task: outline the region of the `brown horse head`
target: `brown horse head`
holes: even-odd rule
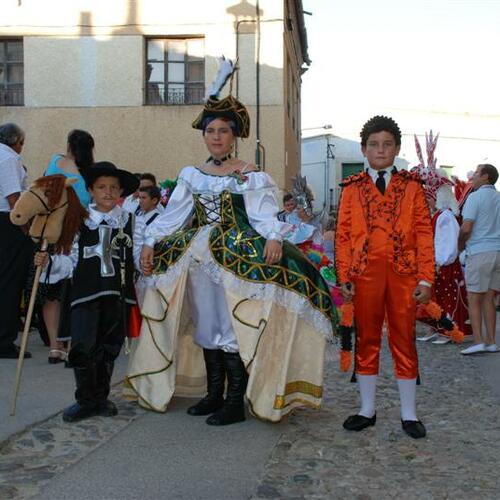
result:
[[[29,189],[20,196],[11,212],[10,217],[13,224],[24,225],[33,217],[29,233],[33,240],[38,241],[46,239],[49,244],[55,244],[55,253],[70,253],[72,242],[82,223],[88,214],[81,204],[71,185],[77,181],[73,178],[67,178],[62,175],[51,175],[37,179]]]

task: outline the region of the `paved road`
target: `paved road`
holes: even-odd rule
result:
[[[75,499],[166,499],[323,498],[447,498],[488,499],[499,498],[498,459],[500,455],[500,354],[462,358],[457,346],[419,345],[423,383],[419,391],[419,412],[429,431],[428,439],[413,441],[400,430],[397,392],[386,347],[383,356],[383,368],[378,389],[378,420],[376,426],[362,433],[348,433],[340,428],[343,418],[357,409],[357,392],[346,376],[339,373],[336,363],[330,363],[327,371],[324,406],[321,411],[301,411],[281,424],[268,424],[250,418],[244,423],[224,428],[207,427],[203,419],[186,416],[185,409],[191,401],[175,399],[166,415],[146,412],[133,403],[119,399],[119,388],[114,389],[120,412],[118,417],[93,419],[72,425],[62,423],[59,413],[71,400],[73,382],[71,371],[59,366],[47,365],[45,349],[34,335],[29,345],[35,357],[27,361],[16,419],[8,416],[8,398],[14,376],[15,362],[0,359],[1,391],[0,498]],[[123,355],[118,363],[117,378],[123,373],[127,359]]]

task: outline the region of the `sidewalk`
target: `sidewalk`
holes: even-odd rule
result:
[[[350,433],[342,429],[343,420],[358,409],[357,386],[349,382],[350,375],[339,373],[337,363],[330,363],[326,372],[324,406],[320,411],[302,410],[280,424],[268,424],[249,417],[246,422],[225,428],[213,428],[206,425],[203,418],[188,417],[184,412],[191,400],[175,399],[166,414],[145,412],[134,403],[119,399],[120,387],[115,387],[113,398],[118,401],[120,413],[116,418],[95,418],[76,424],[63,424],[60,414],[49,418],[70,402],[73,386],[71,370],[47,364],[45,351],[34,337],[30,344],[35,359],[27,360],[16,420],[9,416],[5,396],[10,396],[15,362],[0,360],[0,374],[3,378],[0,430],[3,439],[10,434],[11,438],[0,445],[0,498],[28,498],[62,500],[163,499],[317,498],[334,499],[354,498],[457,499],[497,499],[499,490],[498,459],[500,451],[500,353],[465,358],[459,354],[460,346],[419,344],[422,381],[418,394],[419,415],[427,427],[429,437],[416,441],[402,433],[399,417],[399,400],[387,347],[383,349],[382,370],[377,393],[377,425],[360,433]],[[122,373],[127,359],[122,356],[118,365]],[[12,436],[25,426],[34,423],[29,429]]]
[[[64,368],[64,363],[54,365],[48,364],[48,348],[44,346],[37,332],[32,330],[29,337],[27,350],[34,356],[30,359],[25,359],[17,403],[16,416],[10,416],[15,378],[17,367],[17,360],[0,359],[0,419],[0,443],[12,435],[35,423],[46,419],[54,415],[73,402],[74,388],[73,370]],[[122,354],[117,361],[113,381],[115,383],[122,379],[125,373],[127,360]]]

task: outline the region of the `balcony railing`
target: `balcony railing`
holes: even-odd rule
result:
[[[151,105],[182,105],[199,104],[203,102],[204,92],[204,88],[196,87],[187,87],[181,90],[177,89],[176,90],[167,88],[166,92],[163,84],[148,83],[146,94],[146,104]]]
[[[4,88],[0,87],[0,106],[24,106],[24,91],[23,87],[17,88]]]

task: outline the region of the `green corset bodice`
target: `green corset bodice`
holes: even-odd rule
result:
[[[189,247],[191,241],[203,226],[213,224],[208,239],[209,251],[214,260],[227,271],[240,279],[261,284],[274,284],[299,294],[308,299],[312,306],[329,318],[332,322],[336,322],[336,314],[327,285],[316,268],[295,245],[283,241],[283,256],[280,262],[274,265],[267,265],[262,257],[266,239],[253,229],[249,222],[242,195],[224,191],[218,195],[194,194],[194,216],[190,227],[181,229],[159,241],[155,247],[154,274],[164,273],[182,257]]]

